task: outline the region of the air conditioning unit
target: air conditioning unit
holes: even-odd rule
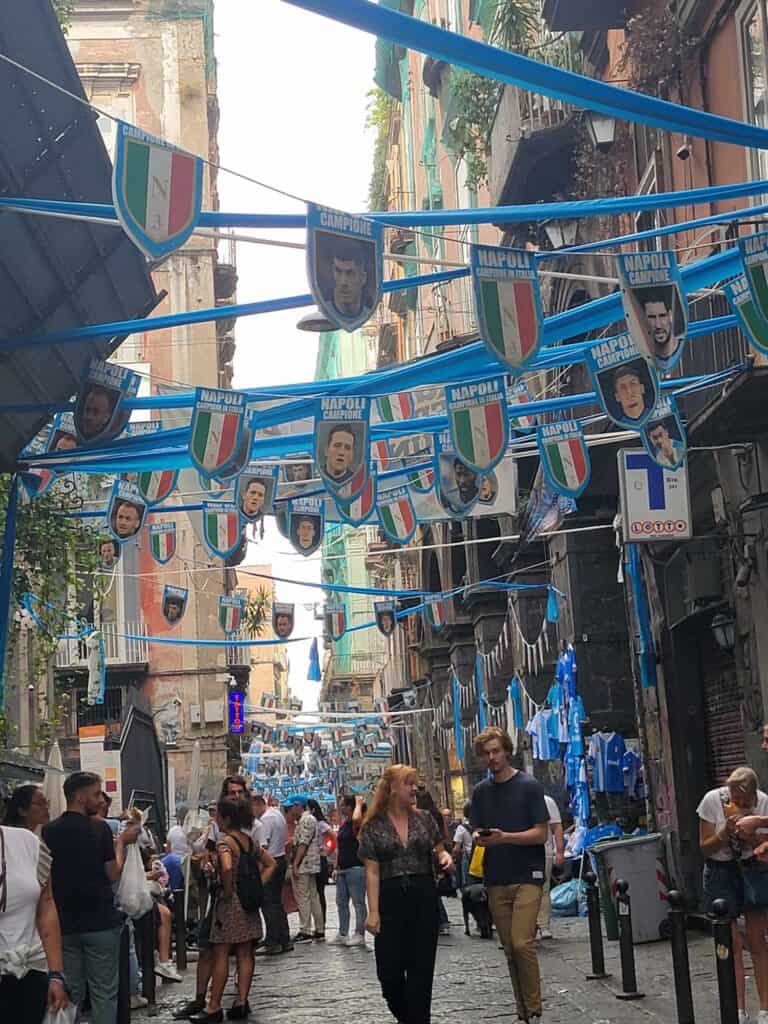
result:
[[[201,714],[200,705],[194,704],[189,707],[190,715],[190,721],[192,725],[201,725]]]

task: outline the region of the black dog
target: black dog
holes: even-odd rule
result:
[[[465,934],[470,936],[469,920],[471,914],[480,930],[481,938],[486,939],[492,939],[493,927],[488,905],[487,892],[483,883],[479,881],[463,887],[462,892],[462,907],[465,926]]]

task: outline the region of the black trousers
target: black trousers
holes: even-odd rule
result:
[[[381,881],[379,903],[381,923],[380,931],[375,940],[375,949],[377,972],[383,995],[392,1014],[401,1024],[429,1024],[434,970],[438,936],[438,898],[434,880],[431,876],[407,876]]]
[[[45,973],[38,971],[30,971],[20,980],[10,975],[0,975],[0,1006],[3,1020],[17,1024],[40,1024],[46,1011],[48,987],[48,979]]]
[[[271,879],[264,887],[264,901],[262,909],[266,926],[265,946],[286,946],[290,944],[290,934],[288,920],[282,902],[282,892],[285,880],[287,868],[286,857],[276,857],[277,868]]]
[[[321,856],[320,863],[321,863],[320,872],[315,875],[315,879],[324,921],[327,921],[326,887],[330,876],[330,872],[327,857]]]

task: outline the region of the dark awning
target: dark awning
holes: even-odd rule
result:
[[[144,316],[156,304],[156,293],[144,258],[119,228],[6,212],[0,213],[0,337],[42,334],[82,325]],[[0,195],[111,203],[111,164],[92,111],[4,62],[0,62],[0,93],[4,98],[0,130]],[[0,472],[13,468],[18,454],[50,418],[49,412],[2,412],[2,405],[60,403],[70,399],[90,358],[111,353],[119,342],[107,339],[0,354]],[[0,5],[0,51],[78,96],[84,95],[75,67],[49,0]]]
[[[699,446],[726,444],[748,444],[759,438],[768,435],[768,419],[765,396],[768,385],[768,367],[759,367],[747,371],[728,381],[704,409],[688,421],[687,428],[689,443]]]

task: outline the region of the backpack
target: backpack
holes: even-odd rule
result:
[[[238,839],[233,836],[240,850],[237,869],[236,886],[237,893],[241,906],[246,913],[256,913],[262,908],[264,901],[263,885],[260,870],[260,855],[254,848],[252,840],[248,837],[248,850],[243,849]]]

